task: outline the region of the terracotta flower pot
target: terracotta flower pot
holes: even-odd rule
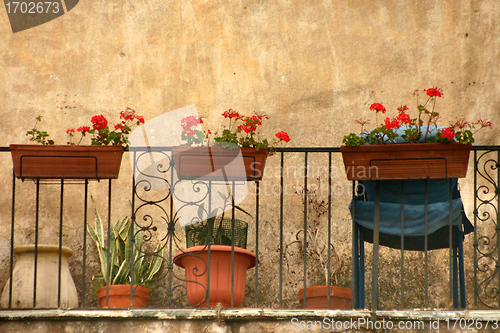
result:
[[[141,286],[133,286],[134,290],[134,298],[131,306],[131,285],[109,285],[111,286],[106,287],[102,287],[98,289],[97,295],[99,300],[99,303],[102,308],[129,308],[131,307],[136,308],[140,308],[145,307],[149,300],[150,292],[148,288]],[[109,294],[108,306],[106,306],[107,291]],[[109,287],[109,291],[106,290]]]
[[[194,179],[223,181],[228,180],[246,180],[253,181],[262,179],[266,160],[269,153],[267,149],[244,148],[234,149],[215,147],[198,147],[176,146],[173,150],[174,159],[177,176],[181,179]],[[237,158],[241,154],[241,158]]]
[[[178,253],[173,260],[175,264],[185,269],[187,296],[188,301],[191,305],[203,307],[206,306],[207,287],[207,263],[208,255],[207,246],[195,246]],[[221,303],[223,307],[231,307],[231,246],[221,245],[211,245],[210,268],[210,278],[209,307],[216,307],[217,303]],[[254,267],[256,263],[255,258],[255,254],[245,249],[234,247],[234,307],[240,306],[244,299],[247,269]]]
[[[466,176],[471,144],[464,145],[459,143],[427,143],[409,144],[400,144],[362,145],[356,147],[344,146],[340,147],[346,171],[346,175],[349,180],[371,180],[398,179],[453,178],[462,178]]]
[[[60,299],[58,307],[58,301],[59,287],[58,283],[59,261],[59,246],[55,245],[38,245],[37,250],[36,298],[35,306],[33,306],[34,293],[35,249],[35,245],[23,245],[14,247],[14,253],[17,258],[16,264],[13,270],[13,278],[12,289],[11,308],[78,308],[78,294],[73,280],[69,270],[68,259],[74,252],[66,247],[61,247],[61,270]],[[9,296],[10,280],[8,280],[4,288],[1,299],[1,305],[3,309],[9,307]]]
[[[350,288],[335,286],[330,286],[330,307],[328,307],[328,301],[327,297],[328,293],[327,286],[314,286],[306,288],[306,309],[352,309],[352,289]],[[304,303],[304,288],[299,291],[299,299],[302,304]]]
[[[14,168],[14,172],[17,178],[26,179],[114,179],[118,178],[124,147],[113,145],[110,146],[98,145],[21,145],[11,144],[10,148],[12,156]]]

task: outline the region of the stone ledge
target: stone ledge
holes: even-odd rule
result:
[[[290,320],[294,318],[356,318],[373,318],[370,310],[289,310],[258,308],[242,308],[240,309],[124,309],[76,310],[51,309],[0,310],[0,321],[33,320],[61,320],[116,319],[147,319],[170,320],[206,320],[227,321],[250,320]],[[500,310],[383,310],[375,312],[376,318],[392,320],[419,320],[454,319],[460,318],[485,320],[490,319],[500,319]]]

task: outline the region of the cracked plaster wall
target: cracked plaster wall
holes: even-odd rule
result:
[[[444,94],[437,107],[446,123],[458,117],[474,120],[480,117],[492,120],[494,129],[477,135],[477,144],[499,144],[500,104],[499,68],[500,50],[500,3],[495,0],[424,0],[415,2],[346,0],[314,1],[228,1],[93,0],[81,2],[67,14],[46,24],[13,35],[4,10],[0,9],[0,98],[2,102],[1,146],[28,142],[24,131],[31,129],[36,116],[43,115],[42,127],[59,143],[66,143],[65,129],[88,124],[91,116],[101,113],[112,119],[128,105],[148,119],[187,105],[195,104],[199,113],[208,116],[207,125],[217,128],[223,110],[232,108],[247,114],[260,109],[271,117],[263,130],[268,136],[281,129],[290,133],[292,147],[340,146],[344,134],[360,131],[354,119],[366,117],[374,121],[369,104],[382,101],[389,110],[388,116],[395,116],[397,107],[406,103],[415,116],[416,106],[412,93],[416,88],[442,87]],[[275,173],[280,159],[275,157],[268,160],[269,171],[261,185],[269,191],[261,196],[260,254],[262,279],[259,292],[264,305],[276,306],[278,218],[275,213],[279,202],[272,190],[279,183]],[[347,209],[349,194],[334,196],[333,216],[334,239],[346,262],[346,277],[350,268],[350,221]],[[16,216],[16,243],[33,242],[33,184],[22,183],[17,189],[16,198],[23,206]],[[58,231],[58,188],[45,188],[41,204],[41,239],[50,243]],[[300,226],[300,198],[294,193],[304,180],[293,172],[285,181],[290,191],[285,200],[285,238],[289,241]],[[0,180],[1,230],[10,230],[11,162],[8,153],[3,153],[0,162],[4,175]],[[79,203],[66,205],[64,239],[76,252],[81,252],[82,225],[77,218],[82,209]],[[120,178],[115,184],[113,194],[115,219],[126,212],[130,193],[130,164],[125,157]],[[383,254],[389,265],[381,278],[382,299],[391,300],[399,268],[398,254]],[[0,234],[0,287],[5,283],[10,234]],[[89,193],[97,197],[99,209],[105,209],[105,184],[92,184]],[[470,178],[461,183],[468,213],[472,215],[472,184]],[[340,156],[334,156],[334,168],[338,171],[333,180],[340,188],[350,188],[340,171],[342,167]],[[66,191],[66,202],[81,200],[81,188],[73,187]],[[296,304],[294,279],[285,291],[286,304]],[[302,165],[303,156],[291,153],[286,165]],[[422,285],[422,280],[410,275],[409,289]],[[431,258],[434,267],[443,266],[443,254]],[[78,276],[80,260],[74,257],[73,274]],[[437,288],[432,296],[446,294],[446,285]],[[434,301],[436,306],[448,307],[445,297]],[[467,262],[471,268],[472,245],[469,241]],[[447,278],[445,273],[432,277],[437,281]],[[421,261],[420,254],[409,254],[416,262]],[[253,208],[251,197],[242,206]],[[252,279],[250,275],[248,295],[252,295]],[[383,306],[394,307],[393,303],[381,301]],[[255,230],[251,222],[250,235]],[[472,279],[470,269],[467,282]]]

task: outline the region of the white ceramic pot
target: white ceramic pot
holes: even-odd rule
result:
[[[60,297],[59,305],[58,307],[58,299],[59,246],[53,245],[38,245],[37,262],[36,293],[36,303],[33,307],[33,300],[35,285],[34,281],[35,245],[22,245],[14,247],[14,253],[17,259],[13,272],[11,308],[78,308],[78,296],[75,285],[69,270],[68,259],[73,253],[71,249],[66,247],[62,247],[61,260],[61,276]],[[1,308],[9,308],[9,292],[10,278],[4,288],[1,299]]]

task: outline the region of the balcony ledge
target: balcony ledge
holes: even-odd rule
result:
[[[351,319],[366,318],[374,319],[373,313],[376,319],[397,320],[422,320],[471,319],[485,320],[492,319],[500,319],[500,310],[448,310],[444,309],[422,310],[379,310],[374,313],[368,310],[306,310],[298,309],[294,310],[257,308],[243,308],[239,309],[117,309],[81,310],[45,309],[0,310],[0,321],[31,320],[68,320],[91,319],[146,319],[169,320],[212,320],[216,321],[261,320],[290,320],[294,318],[301,318],[318,319],[327,317],[332,318],[347,318]]]

